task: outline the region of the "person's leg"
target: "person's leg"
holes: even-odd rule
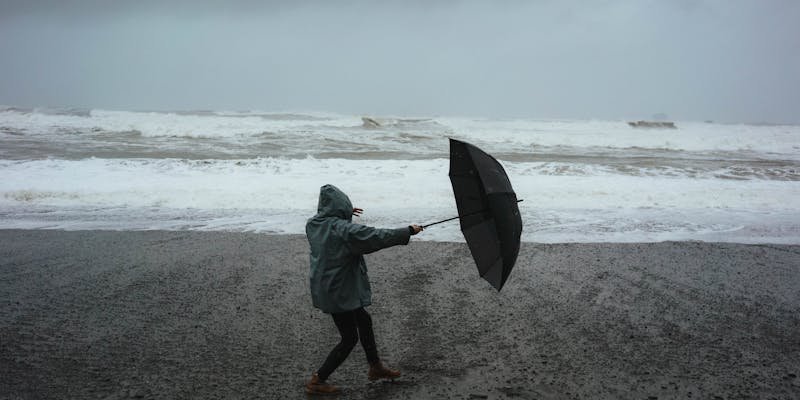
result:
[[[394,379],[401,376],[400,371],[395,370],[385,367],[378,357],[376,342],[375,341],[371,317],[363,307],[354,311],[356,318],[361,342],[366,354],[367,359],[370,366],[368,376],[370,380],[385,379]]]
[[[331,314],[341,337],[340,341],[329,354],[322,366],[317,372],[321,381],[325,381],[348,356],[357,343],[359,339],[356,316],[354,312],[348,312]]]
[[[354,311],[361,343],[366,355],[367,360],[369,364],[374,364],[380,361],[379,360],[373,329],[371,316],[369,314],[364,308],[360,308]]]

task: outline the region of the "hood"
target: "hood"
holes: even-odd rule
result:
[[[336,217],[351,221],[353,209],[352,203],[346,194],[333,185],[327,184],[320,188],[317,217]]]

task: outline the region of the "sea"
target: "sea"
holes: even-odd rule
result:
[[[458,215],[450,183],[448,137],[472,143],[500,160],[516,192],[523,221],[522,241],[539,243],[701,241],[749,243],[800,244],[800,126],[675,121],[676,128],[633,128],[624,120],[517,119],[428,116],[409,117],[349,115],[326,112],[201,111],[184,112],[137,112],[94,109],[4,107],[0,107],[0,229],[236,231],[303,235],[305,221],[315,214],[320,185],[332,184],[343,190],[364,213],[353,221],[366,225],[389,228],[428,223]],[[464,241],[457,220],[430,227],[413,240]]]

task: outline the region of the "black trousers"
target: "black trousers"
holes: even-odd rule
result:
[[[366,354],[367,361],[371,364],[379,361],[372,325],[372,320],[370,316],[364,308],[360,308],[355,310],[341,313],[336,313],[332,314],[334,322],[341,336],[341,340],[330,353],[320,369],[316,372],[321,380],[326,380],[347,357],[360,339],[363,348]]]

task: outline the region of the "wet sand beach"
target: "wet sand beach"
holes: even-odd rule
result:
[[[530,399],[799,398],[800,386],[800,246],[681,242],[638,244],[524,244],[507,286],[499,294],[478,276],[465,243],[414,242],[366,256],[375,300],[371,308],[380,355],[389,365],[400,369],[405,376],[394,382],[368,382],[363,351],[359,346],[331,377],[349,399]],[[82,398],[100,399],[247,398],[284,399],[305,398],[302,385],[339,339],[331,318],[312,307],[308,290],[308,246],[304,236],[241,233],[141,231],[137,232],[4,230],[0,232],[0,399]]]

